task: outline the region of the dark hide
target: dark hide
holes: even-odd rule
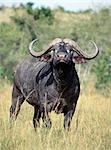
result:
[[[51,60],[47,62],[41,61],[40,59],[36,58],[31,58],[26,60],[19,65],[16,70],[14,82],[13,86],[12,99],[12,104],[10,108],[10,117],[14,116],[16,118],[19,112],[21,104],[25,101],[23,100],[25,100],[34,107],[34,113],[33,122],[35,129],[38,125],[39,127],[39,121],[41,117],[45,125],[51,127],[51,122],[49,116],[49,112],[54,111],[59,114],[59,113],[63,113],[64,115],[64,126],[65,128],[69,128],[76,106],[80,91],[80,86],[79,79],[77,73],[75,69],[75,65],[72,60],[72,56],[70,56],[70,60],[67,56],[67,60],[66,62],[61,58],[57,60],[55,57]]]

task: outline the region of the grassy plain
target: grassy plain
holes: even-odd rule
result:
[[[68,132],[64,131],[63,126],[63,115],[57,115],[54,113],[50,114],[52,121],[52,127],[51,129],[47,129],[41,126],[41,127],[37,129],[37,132],[34,131],[32,121],[33,113],[33,109],[26,101],[23,105],[20,113],[16,122],[15,123],[13,128],[10,128],[9,117],[9,109],[11,101],[11,91],[12,87],[8,84],[5,84],[3,88],[1,88],[0,93],[0,150],[56,150],[111,150],[111,102],[110,98],[107,98],[103,97],[96,92],[93,88],[87,87],[87,91],[82,89],[81,95],[79,99],[75,115],[73,118],[71,126],[71,130]]]

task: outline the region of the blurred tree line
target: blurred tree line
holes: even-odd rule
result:
[[[100,54],[94,62],[94,64],[91,70],[92,73],[95,73],[97,79],[96,82],[96,87],[102,91],[106,92],[111,86],[111,26],[110,28],[111,22],[111,11],[110,7],[108,8],[103,8],[97,11],[92,10],[88,10],[80,12],[68,12],[64,10],[61,6],[54,10],[47,8],[42,7],[40,8],[36,7],[36,8],[33,7],[33,3],[28,3],[25,5],[21,4],[18,8],[14,7],[12,8],[14,13],[11,17],[11,22],[7,23],[8,22],[1,22],[0,27],[0,78],[1,80],[6,78],[11,81],[13,78],[13,73],[16,65],[28,55],[28,48],[29,44],[33,39],[37,38],[41,39],[40,40],[37,47],[39,51],[52,40],[56,37],[63,37],[70,38],[78,42],[82,48],[87,51],[91,51],[90,46],[87,42],[90,40],[94,40],[100,48]],[[4,11],[5,8],[0,7],[0,11]],[[74,21],[72,15],[77,16]],[[59,17],[55,16],[60,13]],[[72,22],[70,20],[72,16]],[[65,17],[66,23],[64,20]]]

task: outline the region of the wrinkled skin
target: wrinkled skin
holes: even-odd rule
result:
[[[71,121],[75,111],[76,106],[80,91],[80,85],[78,76],[76,71],[74,62],[72,60],[73,54],[67,50],[71,47],[67,47],[66,45],[56,45],[55,48],[53,55],[46,57],[50,60],[46,61],[41,61],[41,60],[37,58],[32,58],[32,57],[26,60],[19,65],[16,70],[14,82],[13,86],[12,99],[12,104],[10,108],[10,117],[12,118],[16,118],[20,110],[21,105],[24,101],[25,100],[34,107],[34,111],[33,124],[35,128],[40,125],[39,121],[41,117],[45,125],[46,126],[51,127],[51,121],[49,117],[49,112],[54,111],[59,114],[59,113],[63,113],[64,115],[64,128],[69,129]],[[45,57],[40,59],[43,59],[42,60],[47,58]]]

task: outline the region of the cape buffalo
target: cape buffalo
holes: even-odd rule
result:
[[[18,65],[17,69],[16,69],[14,81],[12,95],[12,104],[10,108],[10,115],[11,119],[12,117],[16,118],[20,110],[21,105],[24,101],[25,100],[34,107],[34,113],[33,122],[34,128],[35,128],[40,125],[40,119],[41,117],[46,126],[51,127],[51,121],[49,117],[49,112],[54,111],[59,114],[59,113],[63,113],[64,115],[64,128],[65,128],[69,129],[72,118],[75,111],[76,106],[77,102],[80,92],[80,84],[78,76],[75,68],[75,64],[78,63],[83,63],[87,61],[85,60],[90,60],[95,58],[98,54],[99,50],[95,43],[92,41],[93,45],[94,45],[96,50],[95,51],[92,55],[88,55],[79,47],[75,41],[69,39],[65,39],[57,38],[51,42],[46,50],[39,52],[35,52],[32,48],[32,47],[37,40],[37,39],[34,40],[30,43],[29,48],[30,53],[32,56]]]

